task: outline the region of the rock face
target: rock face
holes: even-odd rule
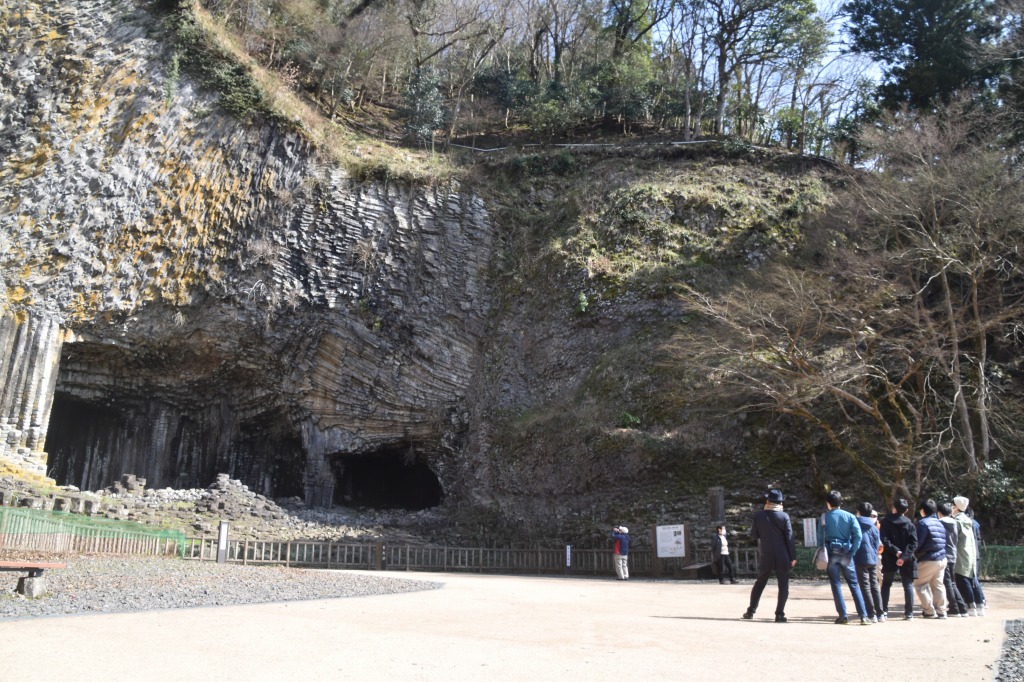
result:
[[[494,233],[481,200],[455,186],[412,189],[357,181],[317,162],[315,152],[298,134],[266,125],[243,125],[216,112],[214,99],[171,72],[157,17],[132,2],[112,0],[9,0],[0,7],[0,364],[5,380],[0,408],[0,456],[7,464],[86,489],[98,489],[128,472],[144,477],[152,487],[201,485],[223,471],[265,495],[300,495],[313,506],[374,497],[382,474],[417,492],[414,508],[438,502],[447,487],[446,461],[466,427],[466,395],[479,362],[482,332],[491,301],[484,280]]]

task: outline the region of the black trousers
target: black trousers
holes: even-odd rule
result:
[[[785,570],[776,570],[771,562],[761,561],[759,568],[759,573],[751,591],[749,610],[752,613],[756,612],[761,596],[769,578],[775,572],[778,582],[778,597],[775,616],[784,616],[785,605],[788,599],[790,571],[788,566]]]
[[[716,559],[718,570],[719,583],[724,583],[726,576],[726,570],[728,570],[728,575],[730,582],[736,582],[736,573],[733,564],[729,555],[721,554]]]
[[[877,566],[874,564],[855,564],[858,580],[864,599],[868,618],[872,616],[879,617],[884,613],[877,575]]]
[[[974,583],[973,579],[955,573],[955,583],[960,593],[961,597],[968,605],[981,605],[981,597],[976,594],[974,588]]]
[[[881,593],[883,609],[888,614],[890,590],[896,576],[899,573],[903,588],[904,594],[904,611],[905,615],[912,615],[914,607],[914,596],[913,577],[905,575],[901,572],[883,572],[883,580],[881,588]]]
[[[957,586],[958,583],[954,577],[954,566],[955,562],[948,562],[945,571],[943,580],[947,594],[949,613],[968,614],[968,607],[962,595]]]

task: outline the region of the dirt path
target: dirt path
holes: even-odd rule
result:
[[[770,622],[775,596],[775,585],[769,585],[757,620],[741,621],[751,583],[730,586],[696,583],[460,575],[413,574],[443,581],[444,589],[393,595],[264,605],[29,619],[0,622],[0,676],[4,679],[41,679],[166,680],[511,680],[736,679],[806,680],[820,674],[930,682],[952,674],[959,682],[993,679],[1006,619],[1024,619],[1024,586],[986,586],[990,609],[984,618],[896,621],[866,627],[832,625],[834,613],[828,584],[800,583],[792,588],[787,625]],[[899,661],[878,657],[873,666],[868,651],[891,650],[899,640]]]

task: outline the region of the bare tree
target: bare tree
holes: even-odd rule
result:
[[[767,61],[777,57],[793,42],[794,30],[815,14],[814,0],[702,0],[711,21],[711,31],[715,54],[718,92],[716,106],[715,133],[724,134],[725,109],[730,86],[735,76],[743,66]]]
[[[1005,153],[960,110],[945,120],[918,118],[888,121],[873,143],[881,171],[851,175],[843,203],[818,226],[820,243],[848,244],[832,252],[834,260],[808,265],[777,264],[750,275],[750,281],[713,294],[690,288],[683,299],[710,324],[711,334],[682,333],[672,345],[677,360],[698,365],[713,387],[753,406],[798,418],[820,429],[836,450],[846,454],[887,498],[896,493],[914,496],[938,478],[975,474],[982,463],[1014,451],[1020,436],[1020,401],[1006,376],[1024,346],[1024,234],[1019,228],[1024,189]]]

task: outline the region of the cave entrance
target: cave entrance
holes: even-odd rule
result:
[[[443,491],[437,476],[421,458],[410,458],[408,445],[400,445],[380,449],[369,453],[336,456],[332,462],[339,483],[335,486],[334,504],[346,506],[361,506],[376,509],[403,509],[409,511],[417,511],[438,506],[443,498]]]
[[[56,393],[52,405],[49,426],[46,436],[46,446],[50,474],[58,485],[74,485],[83,490],[100,489],[114,481],[123,473],[135,473],[143,477],[149,476],[149,472],[140,470],[122,473],[122,462],[118,459],[120,442],[127,439],[123,435],[127,430],[126,418],[114,408],[94,404]]]

